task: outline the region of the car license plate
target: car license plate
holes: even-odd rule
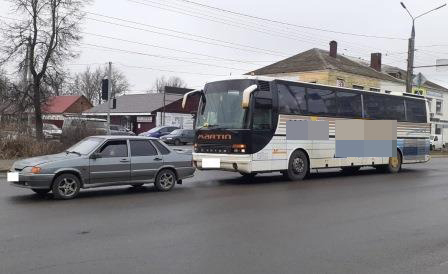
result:
[[[202,167],[205,168],[220,168],[220,158],[204,158],[202,161]]]
[[[19,182],[19,173],[17,172],[8,172],[7,175],[7,181],[10,182]]]

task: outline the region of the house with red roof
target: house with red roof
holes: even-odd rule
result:
[[[91,103],[85,96],[81,95],[82,96],[54,96],[49,98],[42,106],[43,119],[45,123],[49,123],[54,124],[59,127],[62,127],[64,116],[69,115],[73,115],[80,114],[85,111],[93,107]]]

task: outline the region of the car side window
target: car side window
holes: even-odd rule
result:
[[[100,154],[102,158],[124,157],[128,157],[128,151],[127,142],[124,140],[111,140],[113,141],[109,141],[101,147],[98,153]]]
[[[131,153],[132,158],[133,157],[146,156],[154,156],[158,154],[157,151],[153,145],[147,140],[132,140],[130,141]]]
[[[170,153],[170,151],[163,145],[158,141],[156,140],[152,140],[153,143],[157,148],[162,155],[166,155]]]

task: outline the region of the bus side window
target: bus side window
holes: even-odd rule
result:
[[[260,91],[255,94],[254,102],[253,119],[253,129],[272,129],[272,95],[270,92]]]

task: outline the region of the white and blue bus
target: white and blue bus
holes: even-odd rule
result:
[[[195,90],[185,95],[183,105],[193,93],[202,96],[197,114],[193,159],[195,166],[199,169],[214,169],[237,172],[247,176],[268,172],[281,172],[291,180],[299,180],[305,178],[312,169],[333,168],[337,167],[350,172],[356,171],[363,166],[372,166],[393,173],[400,172],[402,164],[429,162],[430,135],[431,131],[426,100],[418,96],[407,94],[388,94],[300,82],[289,81],[265,77],[243,76],[207,83],[203,90]],[[397,120],[397,157],[357,157],[339,158],[335,157],[335,122],[340,119]],[[286,122],[291,120],[321,120],[329,122],[329,139],[320,141],[306,140],[286,140]]]

